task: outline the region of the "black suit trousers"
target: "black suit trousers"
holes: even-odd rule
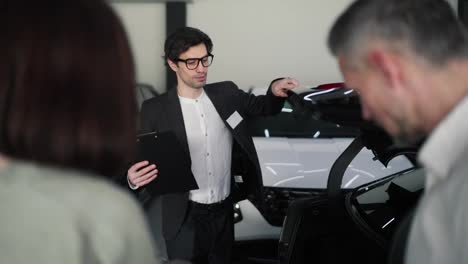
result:
[[[232,248],[234,240],[233,205],[229,198],[220,204],[212,205],[206,205],[190,202],[187,216],[179,232],[174,239],[165,241],[167,248],[169,259],[180,259],[189,260],[195,264],[201,263],[218,264],[222,264],[231,263],[232,252]]]

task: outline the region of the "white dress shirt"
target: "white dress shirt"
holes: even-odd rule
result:
[[[189,199],[199,203],[209,204],[218,202],[223,200],[230,194],[231,176],[232,136],[208,96],[202,90],[202,94],[196,99],[192,99],[179,96],[191,159],[192,163],[191,168],[199,188],[190,192]]]
[[[455,264],[468,263],[468,137],[468,123],[466,119],[468,112],[468,97],[466,97],[437,127],[430,136],[421,150],[418,159],[427,170],[426,185],[426,191],[419,204],[411,226],[406,254],[406,264]]]
[[[468,123],[466,119],[468,111],[468,97],[464,98],[452,112],[448,114],[433,131],[428,139],[421,149],[418,158],[421,163],[426,169],[427,173],[426,178],[426,192],[439,182],[445,180],[450,174],[451,170],[459,159],[468,161],[467,157],[461,157],[461,156],[468,146]]]

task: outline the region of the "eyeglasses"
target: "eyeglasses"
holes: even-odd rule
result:
[[[212,63],[214,55],[210,54],[201,58],[190,58],[183,60],[185,59],[176,59],[176,61],[180,62],[184,62],[186,65],[187,69],[192,70],[196,69],[199,65],[200,61],[203,67],[209,67]]]

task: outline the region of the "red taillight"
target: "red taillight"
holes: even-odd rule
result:
[[[340,88],[345,86],[345,84],[341,82],[337,83],[330,83],[318,85],[316,88],[319,89],[323,90],[335,88]]]

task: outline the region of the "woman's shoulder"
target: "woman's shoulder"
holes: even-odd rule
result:
[[[129,193],[101,177],[82,171],[47,166],[25,162],[20,162],[0,171],[0,175],[4,184],[0,185],[0,197],[10,197],[9,202],[2,204],[0,200],[0,206],[9,206],[9,219],[2,219],[1,223],[14,224],[19,218],[24,223],[29,222],[23,226],[34,228],[26,231],[19,230],[9,236],[20,245],[28,245],[32,243],[24,239],[24,232],[32,234],[54,230],[48,237],[48,243],[51,247],[61,245],[62,250],[61,254],[65,256],[75,254],[77,250],[83,252],[100,260],[109,260],[102,263],[117,263],[111,260],[124,259],[129,261],[121,261],[118,263],[149,263],[155,260],[153,245],[142,210],[134,198]],[[79,249],[83,244],[84,239],[86,243],[84,248]]]
[[[61,175],[57,183],[58,184],[57,189],[62,188],[63,191],[68,193],[68,200],[69,205],[77,209],[94,211],[93,214],[97,215],[105,213],[112,215],[123,217],[127,216],[129,214],[139,214],[141,210],[135,198],[128,191],[110,180],[100,176],[78,171],[64,171],[64,175]]]
[[[104,212],[117,214],[124,209],[127,210],[139,211],[139,207],[135,199],[125,190],[112,182],[110,179],[84,171],[45,165],[31,162],[14,161],[10,166],[2,171],[9,180],[11,189],[19,188],[23,190],[24,195],[30,195],[49,202],[50,205],[56,207],[63,207],[63,211],[78,212],[84,213],[91,212],[97,214]]]

